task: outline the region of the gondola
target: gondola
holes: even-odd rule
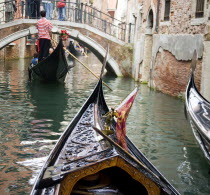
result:
[[[116,194],[120,195],[125,194],[129,195],[134,194],[149,194],[153,195],[160,194],[165,194],[178,195],[178,192],[135,146],[126,136],[128,152],[116,143],[116,121],[112,120],[110,126],[114,133],[109,135],[102,134],[106,121],[104,116],[109,112],[103,93],[101,76],[99,81],[94,90],[67,128],[61,136],[58,141],[40,172],[38,176],[31,192],[31,195],[44,194],[56,195],[57,194],[67,195],[72,194],[104,194]]]
[[[210,102],[205,99],[200,93],[197,88],[194,81],[194,72],[196,64],[197,59],[197,55],[195,51],[194,56],[192,62],[191,69],[192,69],[189,80],[186,90],[185,97],[185,107],[187,115],[187,119],[189,120],[192,130],[197,142],[209,164],[210,164]]]
[[[64,82],[66,76],[70,68],[68,65],[65,55],[65,52],[63,48],[63,44],[61,38],[57,46],[53,52],[46,58],[38,63],[37,65],[33,66],[30,65],[29,68],[29,80],[34,80],[51,81],[49,82],[54,81]]]
[[[72,40],[70,40],[68,47],[67,46],[68,51],[76,57],[84,55],[82,53],[82,52],[81,50],[80,52],[81,48],[76,49]],[[69,60],[74,60],[74,57],[73,59],[72,55],[69,54],[68,57]]]

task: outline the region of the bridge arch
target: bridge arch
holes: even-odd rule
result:
[[[77,30],[73,29],[64,28],[56,26],[54,26],[53,29],[53,33],[57,33],[64,29],[67,30],[70,35],[70,38],[74,39],[80,42],[94,53],[101,62],[103,63],[103,60],[106,54],[106,50],[99,44],[95,41],[89,37],[84,35]],[[18,31],[12,34],[11,34],[0,40],[0,50],[10,43],[21,38],[28,36],[28,35],[37,34],[37,30],[35,26],[33,26],[22,30]],[[106,70],[107,68],[108,73],[111,73],[117,76],[122,76],[122,74],[116,61],[109,55],[108,58],[107,65]]]

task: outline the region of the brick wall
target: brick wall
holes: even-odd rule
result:
[[[110,54],[113,58],[119,65],[120,71],[122,72],[123,76],[131,76],[132,74],[132,68],[133,50],[133,45],[131,44],[127,44],[123,45],[123,46],[104,38],[92,32],[88,31],[84,29],[80,29],[74,28],[84,35],[86,35],[97,42],[98,43],[104,48],[107,48],[108,44],[109,46],[109,50]]]
[[[175,34],[179,33],[188,34],[204,34],[204,32],[206,24],[204,23],[197,23],[196,25],[191,21],[195,20],[195,11],[193,7],[193,1],[191,0],[187,1],[183,0],[171,0],[171,6],[170,21],[165,24],[164,23],[163,18],[164,14],[164,10],[163,1],[161,1],[159,14],[160,18],[160,20],[159,33],[166,34],[164,33],[171,34]]]
[[[0,51],[0,60],[3,60],[4,58],[7,60],[18,59],[20,58],[20,45],[18,44],[14,45],[11,45],[7,46]],[[32,58],[32,57],[35,52],[35,45],[27,45],[25,51],[25,58]],[[4,53],[5,54],[5,58],[4,55]]]
[[[170,52],[163,50],[162,52],[158,52],[155,63],[153,75],[153,81],[156,89],[166,94],[173,96],[182,96],[185,91],[189,76],[190,71],[190,67],[191,61],[178,61]],[[200,89],[201,77],[201,60],[197,61],[197,66],[195,76],[196,86],[197,84],[198,89]]]

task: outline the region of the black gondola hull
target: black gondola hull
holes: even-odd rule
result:
[[[151,194],[172,194],[177,195],[179,194],[173,187],[149,161],[135,146],[127,137],[128,148],[130,152],[133,156],[128,153],[124,150],[109,143],[98,135],[93,129],[91,125],[101,128],[102,130],[105,122],[104,115],[109,110],[105,101],[102,88],[102,80],[100,80],[92,93],[83,106],[74,118],[58,141],[55,147],[50,154],[38,177],[31,193],[32,195],[59,191],[60,194],[69,194],[72,192],[78,192],[80,181],[82,182],[84,178],[98,175],[96,174],[111,176],[110,178],[117,177],[117,180],[110,179],[111,185],[107,184],[109,186],[118,186],[119,190],[123,191],[128,195],[127,188],[128,188],[131,194],[140,194],[140,189]],[[115,127],[116,123],[113,121],[112,128],[115,132]],[[120,182],[125,182],[122,186]],[[130,185],[126,182],[130,182]]]
[[[31,77],[32,80],[38,80],[51,82],[54,81],[64,82],[64,81],[69,69],[67,61],[65,56],[65,52],[63,48],[63,44],[61,39],[58,45],[51,55],[50,55],[45,59],[40,62],[36,65],[32,67],[29,68],[29,73]]]
[[[185,105],[187,113],[187,117],[189,121],[195,138],[203,153],[209,164],[210,164],[210,104],[199,92],[195,85],[194,80],[194,75],[192,72],[189,82],[187,86],[185,100]]]

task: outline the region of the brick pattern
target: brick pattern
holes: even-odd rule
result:
[[[172,24],[168,25],[161,26],[161,22],[164,22],[160,20],[159,33],[164,34],[176,34],[180,33],[185,34],[204,34],[204,32],[206,24],[204,23],[203,23],[199,25],[191,25],[191,19],[194,19],[194,15],[195,15],[194,11],[192,7],[192,1],[178,0],[179,1],[173,0],[171,2],[170,22]],[[160,7],[160,12],[163,12],[163,5],[161,2]]]
[[[17,45],[13,45],[15,46],[6,46],[5,49],[5,58],[6,60],[11,59],[19,59],[19,50]]]
[[[129,44],[122,46],[114,42],[108,40],[92,32],[88,31],[84,29],[76,28],[74,28],[84,35],[89,35],[87,36],[94,40],[98,43],[104,48],[108,48],[107,47],[109,44],[109,48],[110,54],[119,65],[120,71],[122,72],[123,76],[130,77],[131,77],[132,73],[132,69],[133,51],[133,46],[132,46]]]
[[[190,67],[191,61],[177,61],[173,55],[170,52],[166,51],[162,51],[157,54],[157,58],[156,59],[154,68],[153,79],[155,86],[156,89],[166,94],[173,96],[183,96],[184,93],[187,85],[190,72]],[[198,88],[199,90],[200,88],[201,76],[201,65],[202,61],[198,59],[195,75],[195,81]]]

